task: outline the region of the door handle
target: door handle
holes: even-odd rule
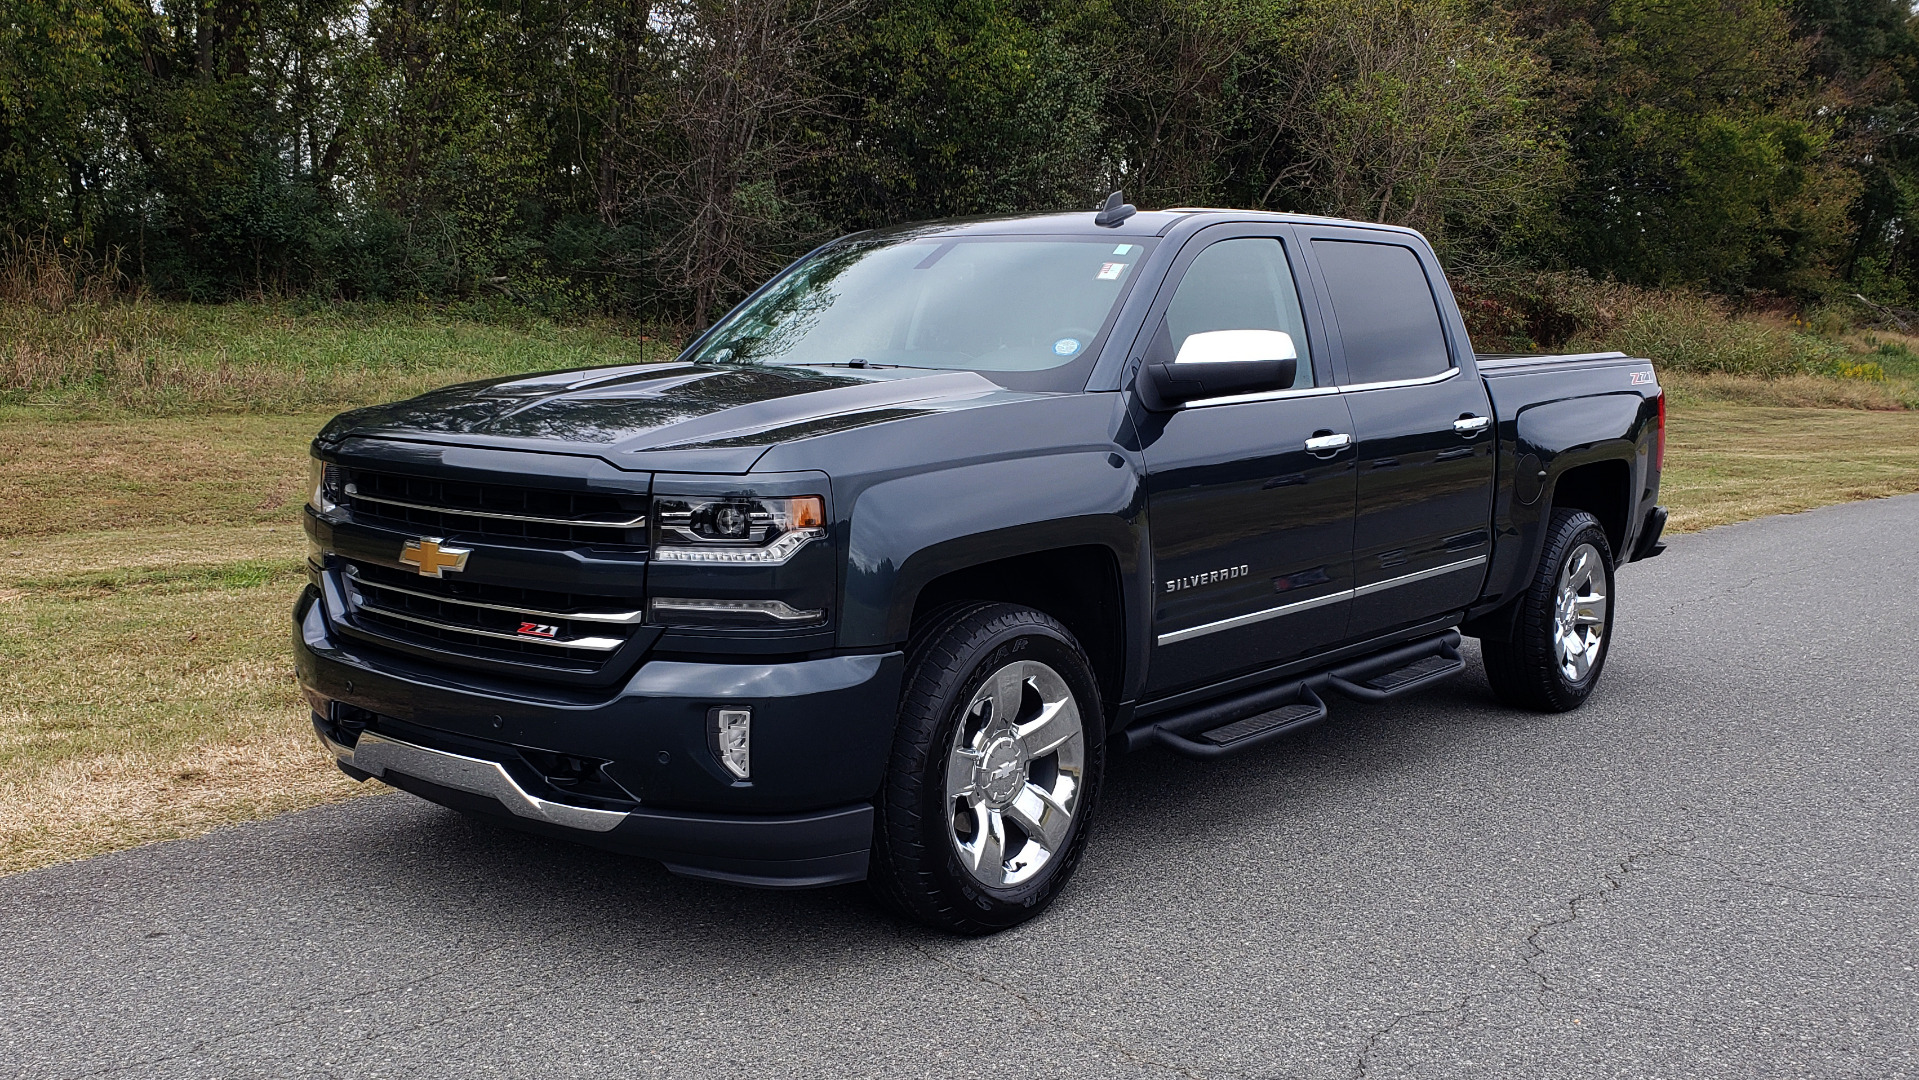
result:
[[[1307,452],[1316,456],[1329,457],[1353,444],[1353,436],[1349,433],[1340,433],[1336,434],[1319,435],[1305,440],[1304,447]]]
[[[1492,422],[1490,417],[1467,415],[1455,420],[1453,424],[1453,430],[1462,437],[1471,438],[1488,429]]]

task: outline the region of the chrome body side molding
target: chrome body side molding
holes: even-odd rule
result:
[[[1158,635],[1155,642],[1161,646],[1292,614],[1309,610],[1423,580],[1483,565],[1488,562],[1488,556],[1481,555],[1358,587]]]
[[[1370,595],[1384,590],[1483,565],[1489,561],[1489,556],[1481,555],[1357,587],[1353,592],[1356,597]]]

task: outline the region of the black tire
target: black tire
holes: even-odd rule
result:
[[[999,603],[962,605],[939,613],[916,631],[909,647],[897,732],[886,780],[878,800],[870,882],[882,902],[911,918],[942,931],[966,935],[989,934],[1015,926],[1041,913],[1068,883],[1085,849],[1103,768],[1103,715],[1096,679],[1082,649],[1070,633],[1053,618],[1032,609]],[[948,761],[959,754],[958,741],[979,730],[978,712],[969,710],[977,694],[991,694],[986,682],[1013,664],[1017,671],[1036,671],[1029,662],[1052,670],[1076,702],[1081,740],[1073,746],[1076,797],[1064,835],[1029,878],[1003,888],[986,885],[962,862],[958,829],[973,811],[948,796]],[[1066,749],[1021,764],[1022,770],[1054,769],[1050,783],[1058,784]],[[1020,683],[1022,709],[1035,700],[1037,684]],[[1015,839],[1027,837],[1014,820],[1005,835]],[[1016,857],[992,864],[998,868],[1018,861]]]
[[[1539,564],[1525,594],[1520,598],[1511,641],[1482,640],[1483,665],[1492,690],[1501,701],[1511,706],[1546,712],[1562,712],[1577,708],[1587,699],[1601,674],[1612,636],[1614,581],[1614,560],[1604,529],[1595,517],[1585,511],[1561,510],[1553,512]],[[1603,576],[1604,611],[1595,648],[1586,650],[1586,670],[1576,673],[1578,660],[1563,662],[1557,647],[1562,580],[1574,555],[1589,547],[1596,552]]]

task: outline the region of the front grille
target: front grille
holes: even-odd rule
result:
[[[646,546],[646,495],[569,491],[421,477],[362,469],[329,467],[328,483],[356,521],[434,536],[502,540],[530,540],[626,549]]]
[[[364,629],[401,642],[469,657],[585,673],[599,672],[632,639],[644,617],[644,603],[638,599],[535,590],[450,579],[435,579],[366,562],[344,560],[342,577],[352,619]]]

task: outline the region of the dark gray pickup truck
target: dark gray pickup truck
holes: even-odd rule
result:
[[[645,855],[680,873],[758,886],[821,886],[867,879],[900,911],[956,933],[988,933],[1034,916],[1064,887],[1085,848],[1108,753],[1154,746],[1205,759],[1247,751],[1327,715],[1329,697],[1386,700],[1458,673],[1460,635],[1479,637],[1492,690],[1521,709],[1571,710],[1591,693],[1607,657],[1616,564],[1659,553],[1664,403],[1650,362],[1617,354],[1476,357],[1433,251],[1416,232],[1352,222],[1211,209],[1138,213],[1114,200],[1095,213],[924,224],[844,237],[795,262],[667,364],[554,372],[458,386],[337,417],[313,442],[309,583],[294,610],[296,661],[320,737],[347,773],[540,832]]]

